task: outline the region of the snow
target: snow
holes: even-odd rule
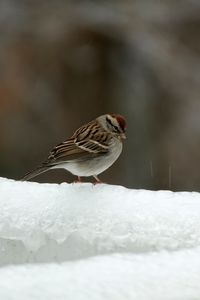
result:
[[[200,249],[193,251],[189,250],[177,252],[170,254],[166,252],[156,253],[151,253],[147,255],[141,254],[114,254],[106,256],[99,256],[82,260],[60,264],[53,263],[49,264],[13,266],[2,268],[0,272],[0,298],[4,300],[9,293],[9,300],[16,300],[16,295],[20,295],[22,299],[53,300],[57,299],[78,300],[131,300],[135,299],[140,300],[161,300],[178,299],[182,300],[195,299],[200,300]]]
[[[68,299],[85,300],[118,299],[122,300],[135,299],[170,299],[191,300],[200,299],[200,193],[188,192],[175,193],[168,191],[131,190],[120,186],[113,186],[104,184],[94,185],[89,183],[73,184],[41,184],[33,182],[22,182],[0,178],[0,299],[8,300],[17,299]]]

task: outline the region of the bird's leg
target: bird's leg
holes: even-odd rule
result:
[[[103,182],[95,175],[92,176],[95,178],[96,182],[93,184],[98,184]]]
[[[82,177],[78,176],[78,182],[82,182],[81,178]]]
[[[74,183],[81,183],[82,181],[80,176],[77,176],[77,180],[74,181]]]

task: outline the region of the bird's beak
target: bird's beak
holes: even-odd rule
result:
[[[126,139],[126,137],[125,133],[121,133],[120,135],[121,139]]]

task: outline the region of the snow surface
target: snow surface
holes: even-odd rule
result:
[[[141,300],[170,299],[191,300],[200,299],[200,194],[187,192],[175,193],[168,191],[161,191],[131,190],[120,186],[84,184],[41,184],[30,182],[21,182],[0,178],[0,299],[7,300],[20,299],[62,299],[85,300],[118,299],[123,300],[134,299]]]
[[[12,300],[16,299],[33,300],[59,300],[63,299],[70,300],[135,300],[170,300],[174,299],[187,300],[200,300],[200,248],[194,251],[188,250],[170,253],[165,252],[157,253],[151,253],[147,255],[141,254],[114,254],[106,256],[100,256],[87,259],[59,264],[48,264],[30,265],[3,267],[0,271],[0,299],[4,300],[7,299]],[[15,297],[19,294],[19,298]]]

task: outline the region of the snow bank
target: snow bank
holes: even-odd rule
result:
[[[157,192],[141,190],[132,190],[119,186],[83,184],[41,184],[29,182],[20,182],[0,178],[0,264],[8,264],[12,263],[64,261],[83,258],[95,255],[117,252],[128,252],[139,253],[163,250],[175,250],[200,246],[200,194],[187,192],[175,193],[168,191],[161,191]]]
[[[55,300],[108,300],[200,300],[200,194],[187,192],[175,193],[168,191],[158,191],[132,190],[119,186],[83,184],[41,184],[29,182],[21,182],[0,178],[0,299],[7,300]],[[28,262],[33,264],[23,264]]]
[[[6,267],[0,269],[0,299],[7,300],[42,300],[46,299],[51,300],[122,300],[200,300],[200,249],[195,250],[187,250],[169,253],[165,252],[150,254],[116,254],[91,258],[80,261],[68,262],[60,264],[50,264],[14,266]]]

